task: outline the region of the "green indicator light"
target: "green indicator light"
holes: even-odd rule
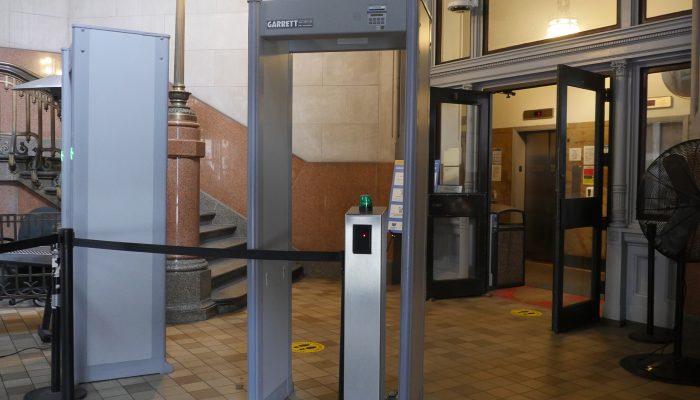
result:
[[[74,158],[74,150],[72,146],[70,149],[70,159],[73,160]]]
[[[372,212],[373,207],[372,200],[370,196],[371,195],[364,194],[360,196],[359,212],[364,213],[368,213]]]
[[[60,153],[60,159],[62,163],[64,160],[64,153],[62,149]]]

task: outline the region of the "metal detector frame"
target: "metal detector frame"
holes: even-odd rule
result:
[[[249,0],[248,129],[248,244],[250,249],[291,250],[292,70],[292,52],[350,51],[405,49],[406,55],[404,158],[405,162],[400,341],[399,392],[403,400],[423,399],[423,363],[426,229],[429,95],[430,40],[432,19],[430,8],[423,0],[339,1],[317,0]],[[249,400],[270,400],[287,399],[293,392],[291,353],[291,271],[288,262],[251,260],[248,271],[248,334]],[[387,18],[383,29],[367,24],[368,7],[386,6]]]

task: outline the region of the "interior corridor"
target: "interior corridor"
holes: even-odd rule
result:
[[[425,398],[437,400],[464,399],[646,399],[667,400],[700,398],[700,388],[672,385],[640,379],[619,368],[618,362],[623,356],[652,351],[659,346],[636,343],[626,338],[631,329],[602,325],[565,334],[553,335],[550,330],[550,314],[548,309],[498,296],[486,296],[426,302]],[[247,399],[246,360],[246,315],[245,311],[219,316],[208,321],[167,327],[167,353],[174,372],[168,375],[156,375],[87,384],[88,399],[135,400],[158,399],[178,400],[191,399]],[[322,343],[326,349],[315,353],[293,353],[293,367],[297,399],[337,400],[340,286],[338,281],[306,278],[293,285],[293,341],[310,341]],[[35,386],[45,386],[49,381],[49,349],[28,351],[0,359],[1,388],[0,399],[19,399]],[[17,308],[0,310],[0,355],[38,345],[35,329],[39,323],[41,308]],[[399,291],[397,286],[391,286],[387,298],[387,390],[397,388]],[[515,316],[510,312],[518,309],[530,309],[542,312],[540,317]]]

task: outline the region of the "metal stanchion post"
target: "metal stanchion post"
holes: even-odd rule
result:
[[[74,319],[73,314],[73,263],[74,233],[73,229],[62,229],[59,233],[59,242],[61,245],[61,258],[63,261],[61,293],[62,311],[61,311],[63,331],[61,337],[62,357],[61,361],[62,369],[62,395],[61,400],[71,400],[84,398],[87,394],[85,390],[75,385]]]
[[[61,389],[61,336],[60,329],[61,331],[60,305],[59,300],[61,289],[60,278],[62,265],[64,260],[60,255],[59,250],[57,245],[52,245],[52,274],[50,292],[50,298],[51,306],[50,310],[51,344],[51,385],[33,390],[25,394],[24,400],[59,400],[62,398]]]
[[[655,343],[659,344],[672,342],[673,338],[663,330],[655,329],[654,324],[655,287],[654,283],[655,277],[655,248],[654,243],[656,236],[656,224],[650,224],[647,226],[648,248],[648,258],[647,262],[648,268],[647,281],[647,319],[645,332],[634,332],[629,335],[629,338],[636,341],[647,343]]]
[[[343,252],[340,259],[341,267],[340,265],[341,279],[341,293],[340,332],[340,342],[339,365],[339,400],[344,400],[344,359],[345,313],[345,253]]]
[[[52,245],[52,271],[51,294],[50,300],[51,304],[51,392],[60,392],[60,344],[61,336],[60,331],[61,327],[59,301],[60,303],[60,278],[61,272],[58,244]]]

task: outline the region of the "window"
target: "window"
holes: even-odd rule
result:
[[[485,18],[486,22],[485,31],[485,53],[493,52],[585,34],[612,29],[618,26],[618,0],[532,0],[524,1],[502,0],[485,0]]]
[[[642,0],[641,15],[642,22],[647,22],[660,19],[669,18],[689,14],[692,9],[692,0]]]
[[[438,43],[436,54],[436,64],[467,58],[470,56],[471,48],[471,12],[454,12],[447,9],[448,5],[453,0],[438,0],[438,8],[439,12],[437,29]]]
[[[639,174],[640,180],[649,165],[663,152],[674,145],[689,139],[688,134],[688,126],[690,110],[690,68],[688,64],[647,69],[642,71],[640,121],[640,145]]]

